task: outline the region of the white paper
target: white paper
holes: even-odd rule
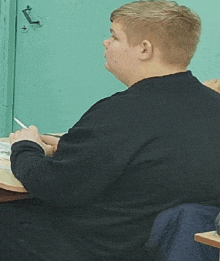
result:
[[[10,159],[11,150],[11,146],[10,143],[6,142],[0,142],[0,156],[1,158]]]

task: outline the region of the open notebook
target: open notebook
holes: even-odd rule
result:
[[[27,192],[27,191],[23,186],[20,181],[16,179],[11,170],[10,163],[10,159],[11,147],[9,142],[5,141],[0,141],[0,188],[17,192]]]

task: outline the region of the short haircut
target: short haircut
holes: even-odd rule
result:
[[[186,67],[188,66],[196,50],[201,34],[201,20],[198,14],[195,13],[185,6],[179,6],[176,2],[172,1],[159,0],[151,1],[138,1],[126,4],[120,7],[111,13],[110,21],[119,22],[122,26],[124,32],[126,33],[128,42],[130,46],[135,46],[139,44],[144,40],[147,40],[159,49],[162,55],[161,59],[167,64],[174,65],[180,65]]]

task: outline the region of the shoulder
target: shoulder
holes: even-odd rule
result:
[[[117,118],[123,115],[129,108],[131,104],[130,102],[132,99],[132,95],[127,91],[129,90],[124,90],[126,91],[118,92],[109,97],[104,98],[100,100],[93,105],[84,113],[80,119],[75,125],[76,126],[81,125],[84,123],[88,124],[88,122],[92,122],[96,123],[98,121],[106,121],[112,119]]]

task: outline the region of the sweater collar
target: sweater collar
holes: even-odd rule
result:
[[[135,86],[139,86],[144,85],[144,86],[148,85],[157,84],[155,85],[162,84],[170,83],[174,82],[183,81],[191,80],[194,78],[195,78],[192,74],[192,72],[188,70],[189,71],[177,73],[163,76],[152,77],[150,78],[146,78],[137,82],[138,83],[133,84],[130,88],[134,88]]]

